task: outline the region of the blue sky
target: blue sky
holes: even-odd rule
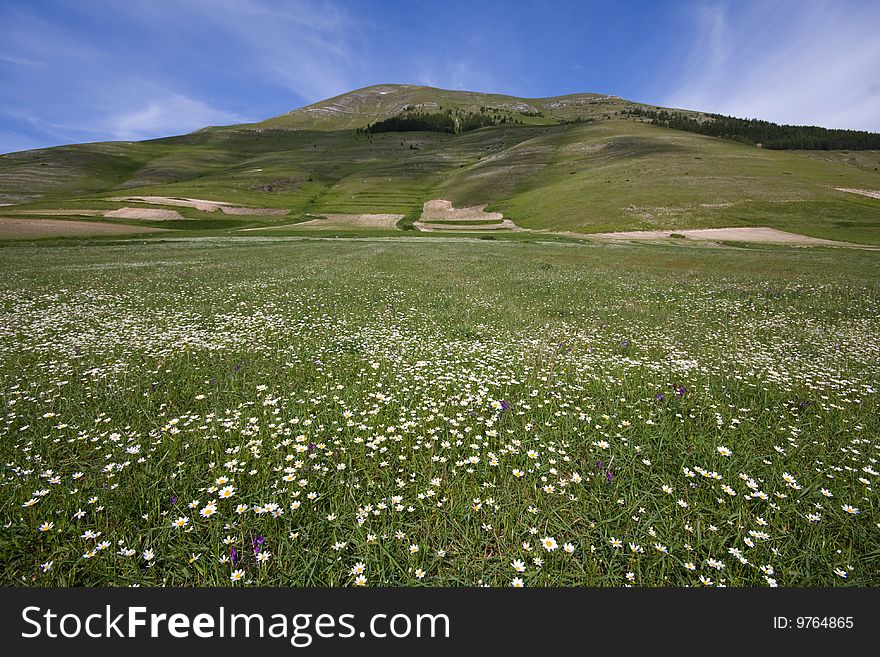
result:
[[[793,1],[713,0],[582,2],[418,0],[359,1],[277,0],[0,0],[0,152],[85,141],[142,139],[184,133],[204,126],[260,120],[353,89],[377,83],[396,82],[540,97],[579,92],[608,93],[643,102],[787,122],[880,131],[880,1]]]

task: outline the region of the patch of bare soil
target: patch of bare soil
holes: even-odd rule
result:
[[[289,211],[286,209],[280,208],[255,208],[247,207],[225,206],[221,206],[220,209],[222,213],[230,215],[242,215],[265,216],[283,216],[287,215]]]
[[[136,208],[124,207],[116,210],[104,212],[103,216],[109,218],[142,219],[140,220],[160,220],[183,219],[178,211],[166,209],[142,208]]]
[[[397,222],[405,215],[399,214],[329,214],[307,221],[291,224],[277,225],[254,228],[242,229],[242,232],[302,228],[315,230],[330,229],[395,229]]]
[[[23,210],[15,211],[15,214],[20,215],[58,216],[101,216],[105,211],[101,210],[83,209],[47,209],[43,210]]]
[[[864,196],[876,199],[880,199],[880,190],[867,190],[848,188],[835,188],[835,190],[840,191],[847,192]]]
[[[0,239],[31,238],[70,236],[115,235],[151,232],[159,232],[163,229],[84,221],[68,221],[49,219],[12,218],[1,218],[0,223]]]
[[[849,246],[849,243],[810,237],[765,227],[738,227],[734,228],[704,229],[677,230],[673,231],[636,231],[601,233],[592,234],[588,237],[612,239],[645,240],[669,239],[673,234],[682,236],[687,239],[699,241],[734,241],[775,244],[787,244],[807,246]]]
[[[397,223],[405,215],[399,214],[328,214],[316,219],[296,224],[296,227],[313,228],[323,229],[328,228],[334,229],[353,228],[394,229]]]
[[[479,231],[508,230],[516,232],[521,232],[525,230],[509,219],[503,219],[500,223],[490,224],[464,223],[466,224],[442,223],[435,223],[429,224],[421,222],[414,222],[414,226],[419,230],[423,232],[446,231]]]
[[[225,202],[202,199],[156,196],[128,196],[126,197],[117,197],[111,200],[124,201],[130,201],[151,204],[190,207],[201,211],[212,212],[219,210],[225,214],[236,215],[283,216],[287,214],[289,210],[274,208],[261,208],[241,207]]]
[[[440,199],[427,201],[423,205],[423,210],[420,218],[421,222],[430,221],[439,221],[462,222],[480,220],[503,220],[502,212],[484,212],[485,204],[481,205],[462,208],[454,208],[451,201]]]
[[[423,232],[448,231],[487,231],[500,230],[521,231],[525,230],[509,219],[505,219],[501,212],[484,212],[486,204],[461,208],[455,208],[450,200],[436,199],[424,203],[420,220],[414,223],[415,228]],[[481,223],[488,220],[499,223]]]
[[[127,196],[114,198],[111,200],[124,201],[129,201],[153,204],[189,207],[202,211],[213,212],[223,206],[232,205],[225,202],[186,198],[158,196]]]

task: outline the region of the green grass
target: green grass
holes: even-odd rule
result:
[[[798,233],[875,244],[880,243],[880,202],[832,189],[836,186],[875,189],[880,185],[880,175],[780,151],[767,151],[718,139],[711,139],[633,122],[616,121],[548,133],[534,142],[533,149],[546,154],[546,163],[534,158],[526,171],[515,162],[506,174],[501,164],[495,176],[506,177],[512,189],[486,209],[500,211],[524,227],[593,232],[624,230],[666,230],[739,226],[766,226]],[[462,203],[487,195],[489,189],[468,187],[469,171],[464,171],[460,181],[450,181],[449,189],[461,189],[466,197],[455,199]],[[490,185],[492,177],[479,176]],[[522,172],[519,184],[512,182]]]
[[[841,163],[874,172],[880,172],[880,151],[875,150],[855,151],[820,151],[796,151],[801,155],[812,158],[834,163]]]
[[[339,240],[281,238],[103,239],[0,245],[0,401],[3,405],[0,571],[5,585],[229,585],[236,569],[244,574],[238,585],[353,585],[358,562],[369,586],[507,586],[518,576],[529,586],[701,585],[764,586],[878,585],[877,407],[880,307],[876,253],[858,250],[708,247],[697,244],[596,245],[522,234],[492,241],[435,237]],[[259,563],[252,545],[259,536],[270,559]],[[544,550],[542,538],[554,538],[559,549]]]
[[[459,206],[485,204],[530,230],[584,233],[625,230],[669,230],[737,226],[766,226],[807,235],[867,244],[880,244],[880,201],[834,190],[837,187],[880,190],[877,152],[781,152],[658,127],[634,120],[621,120],[620,110],[634,104],[618,98],[587,94],[545,99],[527,99],[416,87],[384,85],[354,92],[261,123],[208,129],[182,136],[135,143],[84,144],[0,156],[0,202],[18,201],[16,206],[0,207],[0,216],[31,209],[121,207],[111,198],[123,195],[185,196],[288,210],[291,217],[325,213],[402,213],[401,228],[411,227],[425,201],[445,197]],[[472,112],[482,106],[501,108],[524,121],[525,125],[502,125],[455,135],[416,132],[357,135],[353,129],[419,102]],[[198,226],[207,235],[234,227],[221,216],[203,217],[183,209],[184,216],[207,220]],[[286,217],[254,218],[248,226],[289,224]],[[559,124],[575,118],[590,119],[590,124]],[[191,231],[193,225],[165,227]],[[525,116],[524,111],[542,112],[543,116]]]

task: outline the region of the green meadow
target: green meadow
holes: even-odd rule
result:
[[[841,586],[880,584],[878,468],[880,320],[877,252],[867,250],[687,244],[623,244],[541,239],[529,234],[494,240],[405,235],[392,238],[211,237],[8,242],[0,248],[0,396],[3,412],[0,571],[4,585],[563,586]]]

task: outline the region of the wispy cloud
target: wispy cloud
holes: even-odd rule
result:
[[[238,64],[243,73],[288,89],[305,102],[313,102],[350,90],[362,74],[366,64],[363,31],[368,28],[369,22],[356,18],[336,3],[299,1],[282,4],[258,0],[198,0],[191,6],[205,26],[216,31],[229,47],[241,55]]]
[[[880,21],[880,3],[855,0],[684,0],[674,3],[604,3],[560,2],[557,12],[536,12],[529,3],[411,0],[407,2],[323,0],[88,0],[0,0],[0,153],[26,144],[39,146],[86,140],[149,138],[184,133],[205,125],[262,119],[369,84],[397,82],[529,96],[597,90],[669,105],[791,122],[880,130],[880,44],[874,33]],[[664,65],[675,73],[663,76]]]
[[[680,76],[681,82],[661,102],[666,105],[783,122],[880,131],[880,42],[875,34],[880,21],[880,6],[875,3],[815,2],[782,2],[769,5],[717,2],[701,6],[694,14],[695,28],[689,53]]]
[[[256,120],[284,110],[340,93],[354,87],[368,65],[363,53],[365,21],[357,21],[333,2],[298,1],[279,3],[262,0],[180,0],[171,12],[169,2],[93,0],[86,4],[55,0],[51,8],[15,2],[0,5],[0,120],[0,153],[16,149],[23,141],[12,134],[26,134],[35,145],[102,139],[142,139],[188,132],[205,126]]]
[[[0,52],[0,62],[7,64],[10,64],[18,66],[45,66],[45,62],[24,57],[20,57]]]
[[[165,135],[188,132],[211,125],[220,125],[243,122],[248,119],[237,114],[213,108],[201,101],[177,94],[170,94],[148,100],[142,107],[131,110],[126,110],[118,114],[110,116],[105,119],[106,128],[117,140],[134,140],[145,139],[159,135]]]

